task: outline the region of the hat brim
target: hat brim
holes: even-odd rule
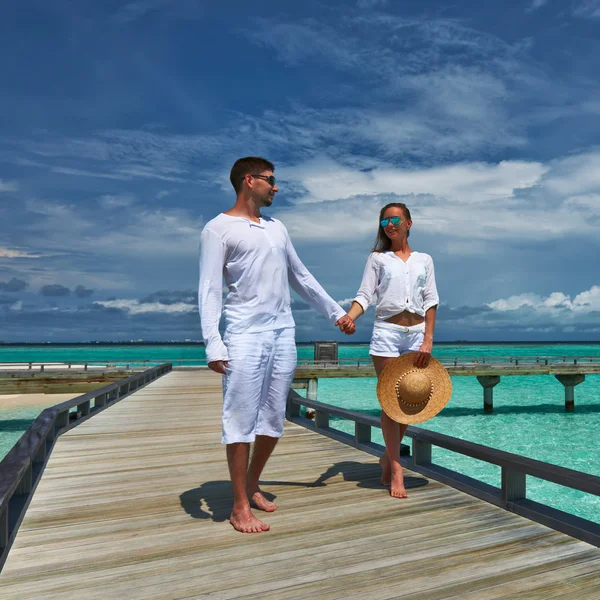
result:
[[[413,424],[423,422],[437,415],[447,404],[452,394],[452,384],[449,374],[437,359],[430,357],[428,366],[420,370],[428,375],[432,383],[433,389],[432,395],[425,406],[412,406],[399,400],[396,391],[396,383],[401,376],[415,368],[414,361],[418,353],[412,352],[395,358],[387,364],[379,377],[377,385],[377,396],[382,409],[388,417],[399,423],[406,424]]]

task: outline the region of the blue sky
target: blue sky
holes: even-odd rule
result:
[[[275,162],[281,190],[268,213],[284,222],[303,261],[335,299],[347,305],[356,292],[376,230],[379,207],[390,201],[405,201],[413,213],[412,247],[433,255],[441,300],[436,331],[437,340],[599,340],[600,326],[600,0],[532,0],[503,2],[410,0],[305,1],[301,3],[180,0],[24,1],[0,6],[0,341],[160,340],[201,338],[196,298],[199,233],[205,223],[234,202],[228,171],[239,156],[262,155]],[[294,305],[298,340],[343,339],[314,311],[297,299]],[[372,313],[359,319],[356,342],[370,338]]]

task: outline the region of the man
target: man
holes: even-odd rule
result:
[[[354,323],[345,312],[323,289],[298,258],[285,227],[280,221],[261,215],[261,208],[270,206],[278,189],[273,173],[274,165],[263,158],[249,157],[237,160],[231,170],[230,179],[237,196],[235,205],[206,224],[201,237],[199,300],[200,316],[208,366],[215,372],[223,374],[223,426],[222,443],[227,444],[227,457],[234,498],[230,522],[237,531],[256,534],[270,528],[252,514],[250,502],[259,510],[273,512],[277,506],[263,495],[259,487],[259,477],[283,430],[286,400],[297,362],[289,284],[306,301],[347,334],[355,332]],[[226,327],[223,340],[218,329],[222,310],[222,288],[223,276],[228,288],[224,309]],[[253,458],[249,463],[249,445],[254,442]]]

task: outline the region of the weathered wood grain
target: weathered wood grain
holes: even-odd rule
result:
[[[263,476],[263,490],[277,497],[278,511],[261,517],[271,525],[271,532],[249,536],[234,532],[227,520],[231,506],[231,491],[223,447],[220,443],[220,378],[206,371],[172,372],[63,435],[58,441],[0,576],[1,599],[93,599],[278,598],[400,598],[426,600],[461,598],[472,600],[571,598],[597,599],[600,586],[600,550],[433,481],[423,485],[423,477],[407,472],[408,500],[395,500],[380,486],[377,459],[290,423]]]

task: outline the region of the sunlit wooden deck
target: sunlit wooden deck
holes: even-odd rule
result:
[[[374,457],[290,423],[264,474],[264,490],[275,496],[280,509],[263,517],[271,526],[271,532],[249,536],[235,532],[227,521],[232,503],[224,453],[220,440],[220,378],[207,371],[171,372],[59,437],[0,577],[0,599],[116,599],[275,598],[448,599],[551,599],[599,600],[600,594],[600,550],[433,481],[408,473],[409,499],[395,501],[378,485],[379,471]]]

